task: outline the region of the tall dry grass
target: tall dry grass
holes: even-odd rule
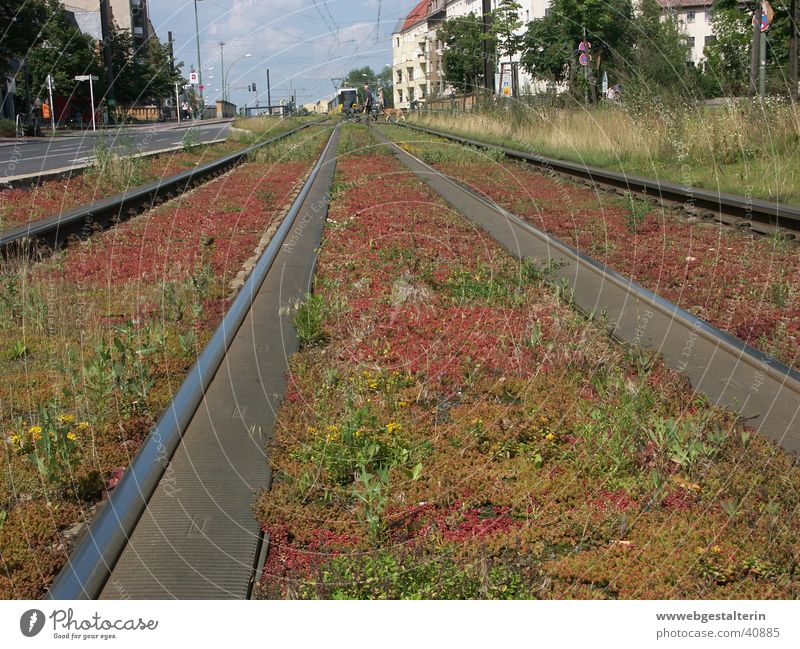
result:
[[[764,102],[730,101],[717,106],[687,105],[667,108],[656,106],[634,111],[619,105],[591,109],[529,106],[522,105],[473,113],[423,112],[414,114],[412,119],[417,123],[497,144],[505,144],[550,156],[642,175],[653,175],[688,184],[794,202],[800,201],[800,178],[797,171],[800,160],[800,115],[795,104],[769,99]]]

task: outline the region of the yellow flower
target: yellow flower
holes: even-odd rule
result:
[[[386,429],[389,434],[393,434],[399,431],[402,427],[399,423],[395,422],[391,422],[386,425]]]
[[[74,432],[72,432],[70,431],[66,436],[69,441],[74,441],[78,438],[77,437]]]
[[[405,401],[401,401],[398,403],[399,407],[408,407],[409,403]]]
[[[77,426],[77,430],[81,431],[85,431],[86,430],[90,427],[89,423],[85,421],[80,421]]]
[[[546,435],[546,439],[549,441],[551,441],[555,439],[555,435],[553,433],[549,433]]]
[[[42,430],[42,426],[33,426],[29,428],[29,432],[32,436],[34,441],[39,441],[41,438]]]
[[[713,552],[717,553],[721,552],[721,548],[719,545],[715,545],[711,548]]]
[[[75,419],[73,415],[59,415],[58,418],[59,423],[68,423],[72,422]]]
[[[20,436],[15,434],[11,436],[11,442],[14,444],[19,444],[21,440]]]

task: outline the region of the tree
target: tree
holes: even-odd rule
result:
[[[32,79],[32,93],[44,98],[47,92],[46,79],[48,75],[52,75],[58,94],[64,96],[75,96],[85,99],[90,95],[88,85],[74,81],[74,76],[90,74],[101,76],[102,66],[95,41],[90,37],[83,34],[68,18],[65,10],[58,0],[48,0],[46,7],[49,15],[47,25],[36,44],[29,52],[26,58]]]
[[[584,36],[584,29],[592,47],[594,79],[598,79],[604,69],[611,75],[615,74],[620,62],[629,56],[633,39],[630,27],[632,12],[631,0],[553,0],[547,16],[531,22],[521,44],[521,63],[531,73],[555,82],[569,81],[572,88],[576,90],[580,83],[577,78],[578,46]]]
[[[696,75],[687,69],[691,54],[688,38],[679,25],[676,14],[671,12],[664,16],[659,0],[642,0],[639,6],[640,12],[632,20],[633,43],[630,58],[620,59],[616,57],[615,66],[621,74],[626,97],[638,96],[647,101],[663,101],[672,96],[686,96],[694,94]]]
[[[148,40],[140,46],[136,47],[130,31],[114,27],[110,38],[113,55],[113,67],[116,74],[114,81],[115,98],[120,105],[149,102],[158,104],[167,97],[171,97],[174,92],[175,83],[181,81],[180,64],[172,72],[168,47],[153,39]]]
[[[523,39],[517,32],[524,24],[519,17],[520,3],[515,0],[501,0],[492,12],[491,22],[492,28],[492,35],[496,44],[496,50],[499,57],[508,56],[511,63],[514,55],[521,51]]]
[[[714,6],[711,22],[714,40],[705,47],[706,66],[704,75],[706,87],[711,94],[741,95],[746,94],[749,82],[751,43],[753,29],[751,24],[752,14],[739,9],[735,0],[718,0]]]
[[[437,32],[437,37],[444,45],[444,52],[442,58],[443,77],[445,82],[467,94],[475,88],[482,87],[484,75],[483,50],[483,38],[481,18],[472,13],[445,21]]]
[[[20,59],[26,56],[31,48],[40,41],[42,32],[48,20],[48,5],[42,0],[3,0],[0,4],[0,70],[6,70],[11,59]]]

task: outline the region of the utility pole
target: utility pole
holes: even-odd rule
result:
[[[110,27],[109,4],[109,0],[99,0],[99,6],[101,26],[102,45],[107,87],[105,95],[107,100],[107,105],[112,109],[116,104],[114,86],[113,56]]]
[[[759,94],[762,99],[766,96],[766,62],[767,40],[767,34],[765,32],[761,34],[759,53]]]
[[[196,27],[196,36],[198,72],[199,89],[201,102],[201,113],[200,111],[201,119],[205,109],[204,92],[202,73],[200,46],[199,25],[197,6],[197,0],[194,0],[195,17]]]
[[[175,72],[174,49],[174,43],[172,31],[168,31],[168,48],[170,60],[170,70],[173,74]]]
[[[798,77],[798,53],[797,0],[790,0],[790,43],[789,47],[790,65],[790,96],[794,102],[798,100],[798,83],[800,80]]]
[[[484,86],[488,92],[494,93],[495,89],[495,77],[494,54],[490,49],[490,43],[489,39],[491,32],[492,19],[491,14],[491,0],[483,0],[482,5],[482,18],[484,73]]]
[[[758,79],[760,66],[761,40],[762,7],[761,0],[757,0],[753,23],[753,35],[751,55],[751,63],[749,93],[749,97],[754,98],[758,91]]]
[[[227,97],[225,85],[224,60],[224,47],[225,43],[220,40],[219,46],[220,44],[220,56],[221,62],[220,64],[221,72],[223,75],[223,87],[222,89],[223,95],[222,97],[223,101],[227,101]]]
[[[266,72],[267,88],[267,95],[268,113],[271,117],[272,112],[271,111],[271,98],[270,75],[270,71],[268,68]]]

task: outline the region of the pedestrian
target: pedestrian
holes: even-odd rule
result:
[[[378,93],[378,97],[379,111],[382,112],[385,107],[385,103],[384,90],[382,86],[379,89]]]
[[[371,90],[367,82],[364,87],[364,113],[367,119],[368,119],[373,107],[373,99]]]

